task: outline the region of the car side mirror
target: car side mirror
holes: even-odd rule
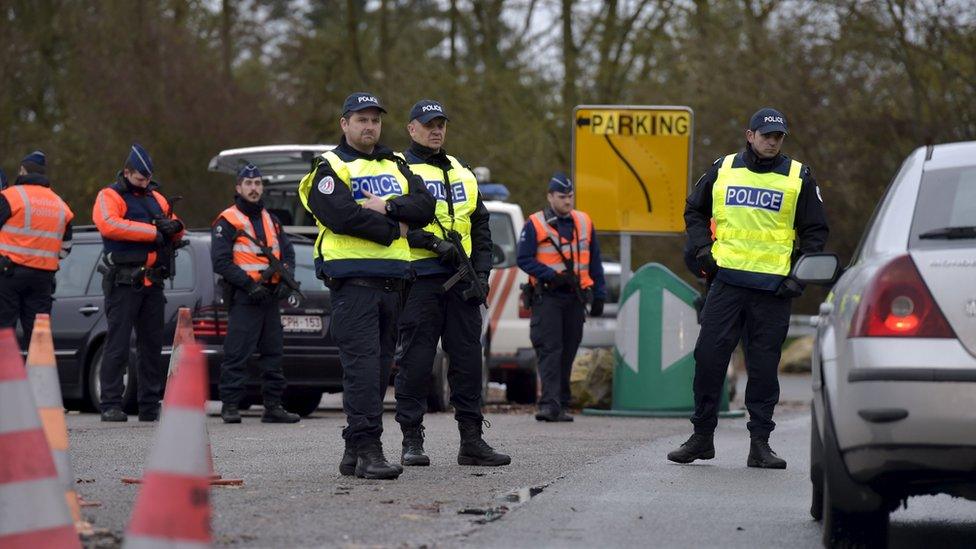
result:
[[[501,247],[497,244],[493,243],[492,246],[492,256],[493,268],[504,264],[506,259],[505,254]]]
[[[813,253],[801,256],[794,267],[792,276],[800,282],[806,284],[828,285],[833,283],[839,275],[839,260],[836,254],[830,253]]]

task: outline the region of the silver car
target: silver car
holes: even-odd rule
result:
[[[976,141],[918,148],[905,160],[869,223],[851,263],[837,281],[819,313],[813,357],[813,410],[810,478],[813,484],[812,516],[823,523],[825,546],[885,546],[889,514],[911,496],[943,493],[976,500]]]

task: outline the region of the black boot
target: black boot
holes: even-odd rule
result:
[[[221,411],[221,416],[224,423],[241,423],[241,417],[238,404],[230,403],[223,403]]]
[[[425,454],[423,445],[424,441],[424,427],[421,425],[415,427],[401,426],[403,433],[401,464],[405,466],[430,466],[430,458]]]
[[[574,417],[570,414],[564,408],[560,410],[560,411],[556,419],[557,422],[574,422]]]
[[[496,452],[491,446],[486,443],[482,437],[482,422],[465,421],[458,424],[461,439],[458,460],[458,465],[499,466],[511,464],[510,456]]]
[[[395,479],[401,474],[402,470],[388,463],[384,455],[381,442],[378,440],[369,440],[360,442],[357,448],[357,463],[355,469],[355,475],[360,478],[373,479]]]
[[[357,463],[357,453],[354,446],[353,446],[347,441],[345,444],[344,452],[340,462],[339,469],[341,475],[347,476],[351,476],[355,475],[355,470]]]
[[[300,416],[297,414],[291,413],[285,410],[280,403],[274,403],[270,404],[266,403],[264,412],[261,421],[264,423],[296,423],[300,421]]]
[[[777,456],[768,443],[768,436],[764,437],[754,437],[751,439],[750,452],[747,461],[747,466],[755,468],[782,469],[786,469],[787,463],[784,459]]]
[[[128,417],[121,409],[115,408],[111,408],[106,410],[101,413],[101,422],[128,422]]]
[[[138,420],[141,422],[154,422],[158,421],[160,413],[160,408],[157,404],[157,406],[139,411],[138,416]]]
[[[715,453],[713,441],[713,434],[703,434],[695,433],[684,443],[677,449],[669,453],[667,457],[670,461],[684,464],[693,462],[698,459],[706,460],[715,458]]]
[[[560,421],[560,411],[548,406],[541,406],[535,415],[535,419],[538,421],[549,422],[556,422]]]

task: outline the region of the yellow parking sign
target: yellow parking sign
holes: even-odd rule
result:
[[[685,200],[688,193],[693,131],[693,111],[687,106],[652,106],[580,105],[574,111],[573,156],[573,179],[576,185],[576,207],[590,214],[598,230],[634,234],[679,233],[685,230],[683,215]]]

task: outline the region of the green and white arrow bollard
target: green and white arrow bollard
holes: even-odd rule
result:
[[[585,409],[583,414],[664,417],[690,417],[694,409],[693,384],[695,365],[693,353],[700,329],[693,304],[699,293],[660,263],[651,263],[640,268],[628,282],[622,293],[617,316],[617,329],[614,353],[616,362],[613,381],[612,410]],[[743,411],[729,411],[728,390],[723,390],[720,408],[722,417],[742,417]]]

